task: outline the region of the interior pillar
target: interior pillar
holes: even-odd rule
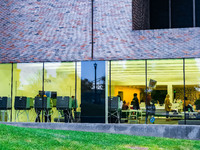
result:
[[[167,93],[168,93],[170,97],[170,101],[172,104],[174,97],[173,90],[173,86],[170,84],[168,84],[167,89]]]

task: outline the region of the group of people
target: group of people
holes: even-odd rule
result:
[[[149,115],[153,112],[150,112],[150,109],[153,109],[153,105],[154,106],[154,110],[153,110],[155,114],[155,105],[153,104],[151,104],[151,99],[152,101],[151,94],[152,93],[147,93],[146,102],[145,100],[146,106],[148,108],[146,108],[149,112],[148,111]],[[170,97],[169,94],[167,94],[165,100],[165,104],[166,118],[170,117],[169,116],[169,112],[171,111],[171,107],[172,105],[170,101]],[[132,98],[131,104],[133,107],[132,109],[138,110],[140,109],[138,97],[137,99],[137,93],[134,93],[133,96],[133,100]],[[126,104],[126,101],[123,101],[122,111],[123,110],[127,110],[129,107],[130,106]]]
[[[131,105],[134,107],[131,109],[139,110],[140,108],[139,104],[139,100],[137,96],[137,93],[134,93],[133,96],[133,100],[132,98]],[[123,101],[122,110],[127,110],[129,107],[129,101],[127,104],[125,100]],[[149,94],[147,97],[147,105],[150,105],[151,98]]]
[[[139,102],[139,101],[137,97],[137,93],[134,93],[133,96],[133,98],[131,102],[131,105],[133,105],[133,109],[138,109],[136,110],[140,109]],[[127,110],[129,107],[129,101],[127,104],[125,100],[123,101],[122,110]]]
[[[168,93],[165,98],[164,104],[165,104],[166,117],[168,121],[169,116],[169,112],[172,111],[172,103],[170,101],[170,96]],[[183,101],[183,111],[189,111],[193,112],[194,110],[194,109],[190,102],[187,98],[186,96],[185,99],[185,105]],[[131,108],[137,110],[140,109],[139,102],[139,101],[137,97],[137,93],[134,93],[133,96],[133,98],[131,102],[131,105],[133,105],[133,108]],[[152,93],[147,93],[146,101],[145,101],[147,109],[146,107],[146,109],[150,110],[151,109],[147,107],[151,107],[155,104],[152,104],[151,99],[152,101],[151,94]],[[126,104],[126,101],[123,101],[122,111],[123,110],[127,110],[129,107],[130,106]],[[154,110],[155,112],[155,109]]]

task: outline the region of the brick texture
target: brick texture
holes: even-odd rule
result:
[[[91,59],[91,35],[90,37],[91,29],[91,2],[88,0],[0,0],[0,62],[29,62],[52,61],[62,61],[85,60]]]
[[[107,0],[99,0],[95,2],[95,43],[94,48],[95,52],[94,55],[94,59],[107,60],[132,59],[143,59],[178,58],[193,58],[200,57],[200,28],[187,28],[171,29],[149,30],[132,30],[132,22],[135,22],[132,19],[132,14],[130,13],[132,10],[132,0],[117,0],[113,1]]]
[[[48,62],[86,60],[91,60],[91,0],[8,0],[0,0],[0,63],[17,62],[39,62],[43,61]],[[138,21],[137,17],[132,17],[132,0],[94,0],[94,60],[108,60],[131,59],[145,59],[168,58],[191,58],[200,57],[200,28],[167,29],[161,30],[132,30],[134,21]]]

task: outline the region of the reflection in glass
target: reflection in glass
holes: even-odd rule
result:
[[[86,62],[81,62],[81,122],[91,122],[89,123],[95,122],[104,123],[105,121],[105,61],[88,61]]]
[[[45,96],[50,99],[50,101],[51,109],[45,110],[45,122],[58,122],[56,121],[65,122],[74,122],[75,116],[74,117],[75,112],[74,112],[76,108],[74,103],[75,99],[75,63],[73,62],[68,62],[66,63],[45,63],[44,72],[44,86]],[[61,102],[61,104],[63,100],[65,103],[69,103],[69,106],[67,106],[61,110],[58,111],[56,108],[56,104]],[[76,105],[78,105],[77,101],[76,100]]]
[[[36,118],[36,115],[34,107],[34,101],[35,97],[39,94],[39,91],[42,91],[42,81],[43,71],[42,73],[43,64],[41,63],[17,63],[19,64],[14,64],[13,73],[13,121],[26,122],[34,122]]]

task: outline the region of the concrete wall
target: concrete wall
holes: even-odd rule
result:
[[[132,124],[98,124],[78,123],[80,124],[74,123],[24,123],[18,123],[0,122],[0,123],[4,124],[17,126],[21,127],[40,128],[50,129],[69,130],[81,131],[94,132],[103,132],[107,133],[124,134],[132,135],[145,136],[163,137],[172,138],[185,139],[200,140],[200,126],[190,125],[156,125]]]

